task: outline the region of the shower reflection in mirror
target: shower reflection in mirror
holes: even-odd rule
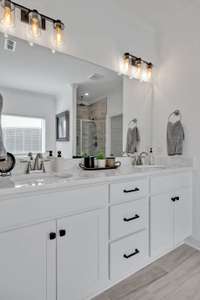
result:
[[[122,156],[123,149],[122,142],[122,95],[121,80],[117,77],[112,85],[111,89],[109,88],[110,82],[104,82],[104,84],[96,82],[96,84],[85,83],[78,86],[77,93],[77,156],[88,155],[96,156],[100,152],[104,153],[108,156],[112,155],[117,156]],[[113,89],[114,85],[116,89]]]

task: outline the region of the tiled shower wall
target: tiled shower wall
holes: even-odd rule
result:
[[[77,105],[77,155],[82,155],[81,150],[81,120],[87,120],[93,122],[84,122],[84,129],[82,135],[83,142],[82,143],[84,146],[83,152],[89,155],[96,155],[100,151],[105,153],[106,141],[106,127],[107,105],[107,100],[108,99],[104,98],[90,105],[84,106]]]

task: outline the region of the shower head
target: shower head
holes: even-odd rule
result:
[[[84,96],[79,97],[81,98],[80,103],[79,101],[78,106],[83,107],[88,106],[83,102]]]
[[[79,103],[78,106],[83,107],[87,106],[83,103]]]

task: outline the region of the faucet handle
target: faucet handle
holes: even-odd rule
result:
[[[34,153],[30,152],[29,151],[28,156],[30,159],[31,160],[33,160],[33,154]]]
[[[31,174],[29,173],[33,170],[32,169],[31,161],[28,161],[27,170],[26,169],[26,174]]]
[[[43,159],[41,162],[41,164],[40,169],[44,172],[42,173],[46,173],[45,164]]]

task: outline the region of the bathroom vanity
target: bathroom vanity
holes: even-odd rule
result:
[[[192,168],[140,169],[129,167],[123,167],[119,170],[93,173],[81,171],[67,179],[40,185],[31,183],[23,185],[16,184],[15,179],[2,179],[6,180],[14,180],[14,185],[0,190],[0,279],[0,298],[8,300],[67,300],[87,300],[142,268],[146,265],[180,245],[192,232]]]
[[[2,128],[6,152],[13,153],[16,157],[16,166],[11,177],[4,178],[0,177],[0,300],[88,300],[127,277],[178,246],[192,233],[192,167],[169,167],[131,166],[132,161],[115,170],[97,171],[84,171],[78,167],[78,161],[71,158],[96,157],[105,165],[104,157],[119,157],[120,162],[133,158],[122,158],[127,145],[127,131],[134,132],[137,125],[137,146],[131,147],[131,154],[141,153],[136,160],[137,164],[143,164],[141,157],[144,153],[147,159],[146,164],[152,164],[154,151],[152,153],[153,90],[151,85],[119,76],[116,72],[74,57],[52,52],[39,46],[29,47],[27,42],[11,36],[6,41],[4,35],[0,33],[0,60],[2,76],[0,76],[0,94],[4,100],[2,115]],[[16,42],[17,50],[8,56],[4,44]],[[29,174],[37,171],[46,171],[46,174]],[[59,169],[59,174],[51,172]]]

